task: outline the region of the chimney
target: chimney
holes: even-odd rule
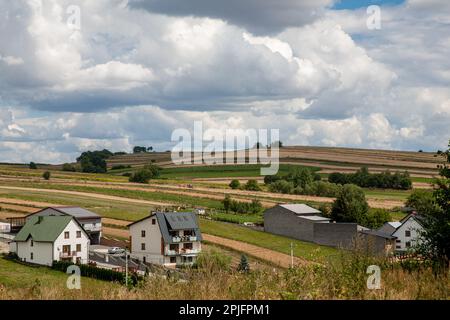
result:
[[[40,224],[43,220],[43,216],[38,216],[38,219],[37,224]]]

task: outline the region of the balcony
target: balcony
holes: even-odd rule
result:
[[[179,250],[167,250],[169,249],[165,250],[165,255],[171,256],[178,255],[180,254]]]
[[[70,251],[66,252],[61,252],[60,254],[60,258],[67,258],[76,257],[78,252],[76,251]]]
[[[84,226],[83,224],[83,229],[84,227],[85,231],[90,232],[100,232],[102,229],[102,225],[100,224],[92,225],[94,224],[85,224]]]
[[[198,238],[195,236],[188,235],[184,236],[176,236],[172,237],[172,242],[176,243],[185,242],[189,242],[198,241]]]
[[[180,251],[181,255],[188,254],[196,254],[200,253],[200,250],[198,249],[188,249],[182,248]]]

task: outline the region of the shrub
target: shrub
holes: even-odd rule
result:
[[[249,179],[245,185],[244,184],[244,188],[245,190],[254,191],[261,191],[261,189],[257,181],[253,179],[250,180]]]
[[[240,186],[240,181],[236,179],[233,179],[230,183],[230,185],[229,183],[230,188],[234,189],[238,189]]]
[[[256,200],[252,200],[250,203],[246,202],[239,202],[231,199],[229,195],[227,195],[222,202],[225,211],[228,212],[230,211],[236,213],[240,213],[255,214],[260,213],[263,209],[263,207],[260,201]]]
[[[36,163],[32,162],[29,163],[29,168],[32,169],[37,169],[37,167]]]
[[[269,185],[269,191],[272,192],[278,193],[289,194],[293,192],[294,186],[292,182],[289,182],[285,180],[279,180],[275,182],[274,182]]]
[[[152,179],[159,177],[161,169],[157,166],[153,164],[149,164],[140,169],[135,172],[129,177],[129,181],[131,182],[140,183],[147,183]]]
[[[49,171],[45,171],[43,174],[43,178],[46,180],[50,180],[51,174]]]
[[[111,170],[118,170],[131,168],[131,166],[129,165],[124,165],[120,164],[122,165],[115,165],[111,167]]]

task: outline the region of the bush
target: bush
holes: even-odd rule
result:
[[[240,181],[236,179],[233,179],[230,183],[230,185],[229,183],[230,188],[235,189],[239,189],[240,185]]]
[[[36,163],[32,162],[29,163],[29,168],[32,169],[37,169],[37,167]]]
[[[369,228],[373,229],[377,229],[384,225],[387,222],[391,221],[391,216],[389,212],[383,209],[370,209],[368,213],[367,214],[365,221],[361,222],[362,225]]]
[[[43,174],[43,178],[46,180],[50,180],[51,174],[49,171],[45,171]]]
[[[244,186],[244,189],[250,191],[261,191],[261,189],[257,181],[253,179],[249,180],[248,181]]]
[[[106,160],[113,155],[109,150],[105,149],[100,151],[87,151],[82,153],[76,160],[80,162],[82,171],[88,173],[107,173],[107,167]]]
[[[268,185],[277,181],[283,179],[282,176],[278,175],[268,175],[264,177],[264,182],[267,186]]]
[[[289,182],[285,180],[277,180],[277,181],[270,184],[269,187],[269,191],[272,192],[278,193],[289,194],[293,192],[294,188],[294,186],[292,182]]]
[[[432,192],[427,190],[421,189],[415,189],[408,197],[405,205],[414,208],[418,213],[432,212],[436,210],[436,205],[434,197]]]
[[[315,181],[311,183],[305,186],[305,187],[302,194],[318,196],[329,197],[337,197],[341,189],[341,186],[336,184],[322,181]]]
[[[129,181],[131,182],[140,183],[147,183],[152,179],[159,177],[161,169],[157,166],[153,164],[148,164],[141,169],[135,172],[129,177]]]
[[[111,270],[98,268],[92,265],[88,265],[82,264],[84,265],[78,265],[79,269],[80,267],[81,276],[93,278],[100,280],[110,281],[114,281],[124,283],[125,279],[125,273],[118,272]],[[67,268],[73,264],[72,262],[58,261],[54,261],[52,267],[53,269],[61,271],[66,272]],[[141,277],[135,276],[130,275],[130,279],[132,279],[133,285],[136,285],[138,281],[142,279]]]

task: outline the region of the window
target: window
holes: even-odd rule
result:
[[[141,243],[141,250],[146,250],[145,243]]]
[[[170,244],[169,246],[169,250],[174,251],[178,251],[179,249],[179,245],[177,244]]]
[[[33,247],[34,246],[34,242],[31,238],[30,246]]]
[[[76,250],[77,252],[81,252],[81,244],[77,244],[76,246]]]
[[[406,244],[406,248],[410,248],[411,246],[411,242],[407,241]]]
[[[145,238],[146,234],[145,230],[142,230],[141,233],[141,237]]]
[[[77,231],[76,234],[77,238],[81,238],[81,231]]]
[[[411,235],[411,231],[409,230],[405,230],[405,237],[410,237]]]
[[[193,244],[191,243],[185,243],[184,246],[185,249],[189,249],[189,250],[193,249]]]
[[[69,253],[71,248],[71,246],[69,245],[63,245],[63,253]]]
[[[401,249],[401,246],[400,245],[396,245],[396,249]]]
[[[176,263],[176,257],[170,257],[170,263]]]
[[[192,257],[188,257],[188,262],[191,262],[189,263],[193,262],[193,258]]]
[[[69,239],[69,235],[70,235],[68,231],[64,232],[64,237],[65,239]]]
[[[146,262],[146,257],[144,255],[143,260],[144,265]]]
[[[397,238],[396,243],[401,243],[401,240],[398,239]]]
[[[156,223],[156,219],[152,219],[152,225],[155,225]]]
[[[30,260],[33,260],[34,256],[34,254],[32,253],[30,253]]]

